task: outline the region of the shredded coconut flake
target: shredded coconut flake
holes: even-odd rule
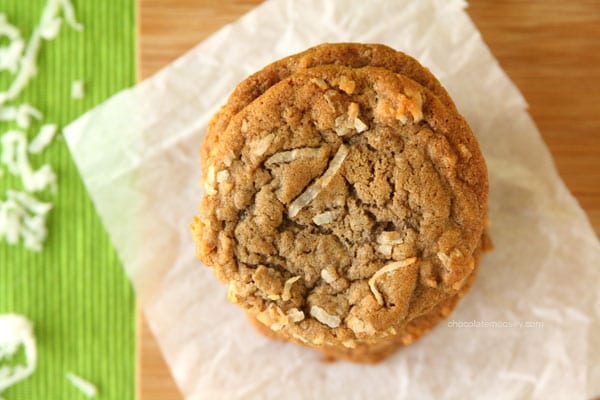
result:
[[[71,97],[74,99],[81,99],[85,96],[85,92],[84,83],[82,80],[76,80],[72,82],[71,89]]]
[[[368,127],[363,121],[358,118],[355,118],[354,123],[354,127],[358,133],[361,133],[367,130],[368,128]]]
[[[333,222],[337,216],[337,212],[333,211],[325,211],[325,212],[315,215],[312,219],[315,224],[321,226]]]
[[[334,130],[338,136],[345,136],[356,131],[357,133],[361,133],[367,130],[368,126],[363,121],[358,118],[360,111],[360,107],[358,103],[353,102],[348,105],[347,113],[342,115],[338,116],[335,121],[335,126]]]
[[[66,20],[74,29],[79,31],[83,29],[83,26],[75,20],[73,8],[70,0],[48,0],[42,14],[39,24],[34,30],[21,58],[18,61],[18,68],[16,68],[16,76],[7,91],[0,92],[0,105],[14,99],[21,93],[28,83],[37,73],[37,60],[41,45],[42,39],[51,39],[55,37],[60,27],[57,21],[61,8]]]
[[[383,231],[377,238],[377,243],[390,245],[401,244],[403,241],[401,235],[401,233],[396,231]]]
[[[323,156],[326,151],[326,148],[316,148],[306,147],[304,148],[299,148],[287,151],[284,151],[274,154],[265,161],[265,165],[269,167],[274,164],[283,163],[287,163],[298,159],[319,157]]]
[[[347,135],[351,133],[352,132],[350,123],[347,115],[339,115],[335,120],[335,126],[334,130],[338,136],[342,137]]]
[[[329,88],[328,84],[322,79],[318,78],[314,77],[316,78],[311,78],[310,81],[311,82],[313,83],[321,89],[325,90]]]
[[[294,338],[298,340],[303,343],[309,343],[309,341],[303,337],[299,335],[294,333],[293,335],[292,333],[293,338]]]
[[[273,134],[269,134],[264,137],[254,142],[253,154],[256,156],[261,156],[267,151],[274,139],[274,135]]]
[[[231,166],[233,161],[235,158],[235,153],[231,150],[229,150],[229,151],[226,156],[225,156],[223,161],[225,165],[225,166],[229,167]]]
[[[330,269],[330,267],[329,267],[322,270],[321,271],[321,277],[326,283],[330,284],[334,283],[337,279],[337,275],[333,273]]]
[[[299,322],[305,319],[305,317],[304,312],[296,308],[291,308],[286,314],[292,322]]]
[[[90,398],[96,397],[97,393],[97,389],[95,385],[84,379],[70,372],[66,374],[66,378],[81,392],[86,396]]]
[[[368,335],[374,335],[375,331],[374,327],[370,324],[365,322],[354,316],[349,316],[346,321],[346,325],[354,332],[358,334],[359,333],[364,333]]]
[[[349,118],[353,120],[354,119],[358,117],[360,111],[360,107],[358,103],[352,102],[348,105],[347,113]]]
[[[71,27],[77,31],[83,31],[84,27],[82,24],[77,21],[75,16],[74,9],[70,0],[58,0],[60,5],[62,6],[64,16],[67,22]]]
[[[5,14],[0,13],[0,37],[6,37],[11,42],[5,46],[0,46],[0,71],[7,70],[14,74],[18,68],[18,64],[25,46],[19,30],[13,25],[9,23]]]
[[[262,311],[256,315],[256,319],[273,330],[276,331],[280,330],[289,323],[290,318],[280,308],[276,306],[270,305],[266,310]]]
[[[57,125],[53,124],[47,124],[42,126],[37,136],[33,139],[29,145],[28,150],[30,153],[37,154],[41,153],[50,143],[52,141],[57,130]]]
[[[216,175],[216,182],[218,183],[222,183],[228,180],[230,175],[228,171],[226,170],[220,170]]]
[[[6,106],[4,107],[0,107],[0,121],[11,121],[15,119],[16,119],[17,112],[17,108],[13,106]]]
[[[410,112],[413,118],[414,123],[420,122],[423,118],[423,114],[422,110],[423,100],[421,93],[417,92],[406,92],[410,97],[410,101],[408,105],[409,112]]]
[[[445,267],[447,267],[450,265],[451,261],[450,257],[446,254],[442,252],[439,252],[438,251],[437,256]]]
[[[14,175],[19,174],[20,168],[20,158],[24,155],[26,156],[27,139],[24,133],[19,131],[8,131],[1,137],[2,151],[0,161],[6,165],[10,173]]]
[[[55,192],[56,188],[56,175],[52,168],[49,164],[44,164],[37,170],[30,173],[27,170],[22,176],[22,178],[25,190],[32,192],[37,192],[49,189]]]
[[[31,192],[42,191],[49,187],[54,189],[56,181],[56,176],[50,166],[46,164],[42,166],[39,170],[33,171],[28,158],[27,151],[27,139],[24,133],[19,131],[9,131],[3,135],[0,141],[2,145],[2,153],[0,159],[1,162],[7,165],[9,172],[21,178],[26,191]]]
[[[338,93],[334,90],[328,90],[324,95],[324,97],[326,101],[329,108],[334,112],[336,111],[336,108],[334,103],[332,99],[333,96],[337,94]]]
[[[301,278],[300,276],[297,276],[290,278],[284,283],[284,287],[282,291],[281,298],[284,302],[290,300],[291,296],[291,288],[293,284]]]
[[[385,256],[390,257],[391,257],[392,253],[393,246],[390,244],[380,244],[377,249],[378,249],[379,252]]]
[[[0,393],[9,387],[14,385],[30,376],[35,370],[37,363],[37,352],[35,340],[32,324],[29,320],[22,316],[17,314],[5,314],[0,316],[0,360],[9,358],[15,355],[22,346],[25,354],[25,364],[21,364],[12,366],[7,365],[0,367]]]
[[[320,177],[291,203],[288,209],[288,214],[290,218],[295,217],[299,211],[315,199],[318,194],[327,186],[340,168],[349,152],[348,146],[342,144],[337,151],[324,174]]]
[[[207,195],[211,196],[217,194],[217,191],[214,186],[216,177],[215,174],[215,168],[213,165],[209,166],[204,184],[204,188]]]
[[[13,200],[19,204],[24,210],[38,215],[44,215],[50,211],[52,207],[52,204],[43,202],[40,201],[28,194],[24,192],[10,190],[6,193],[8,194],[8,199]]]
[[[312,316],[320,322],[332,328],[337,328],[340,324],[341,320],[339,316],[334,315],[330,314],[320,307],[315,305],[313,305],[310,310],[310,315]]]
[[[62,24],[62,20],[60,17],[56,17],[47,21],[44,25],[40,26],[40,35],[43,39],[47,40],[51,40],[55,39],[58,35]]]
[[[0,121],[15,121],[21,129],[29,129],[33,119],[41,120],[43,113],[26,103],[19,106],[4,106],[4,104],[18,97],[30,81],[37,73],[37,60],[43,40],[51,40],[57,37],[62,26],[61,12],[69,25],[76,30],[81,31],[84,27],[76,21],[73,7],[70,0],[47,0],[38,24],[34,29],[26,46],[18,29],[9,23],[5,15],[0,13],[0,37],[7,37],[10,44],[0,47],[0,70],[8,70],[15,75],[7,90],[0,92]],[[37,170],[33,170],[29,161],[27,152],[37,154],[44,150],[52,140],[56,132],[56,125],[47,124],[42,127],[30,145],[27,145],[27,136],[21,131],[11,131],[4,134],[0,140],[1,150],[0,161],[7,165],[9,172],[21,178],[25,191],[30,193],[56,187],[56,176],[50,165],[43,165]],[[52,205],[40,202],[26,193],[11,191],[7,191],[7,201],[0,200],[0,241],[3,237],[9,244],[16,244],[20,237],[27,248],[39,251],[46,237],[46,214]]]
[[[31,121],[32,117],[38,120],[42,119],[43,115],[39,110],[29,104],[25,103],[18,107],[17,112],[15,118],[18,126],[23,129],[28,129],[31,125]]]
[[[339,86],[340,89],[348,94],[352,94],[354,91],[356,87],[356,83],[355,82],[344,75],[340,77]]]
[[[46,221],[46,215],[53,206],[49,203],[45,203],[38,200],[26,193],[9,190],[7,193],[7,201],[0,201],[0,240],[3,236],[7,243],[13,245],[21,238],[26,248],[36,251],[40,251],[47,236]]]
[[[376,286],[376,281],[379,277],[383,275],[394,271],[401,268],[414,264],[416,261],[416,257],[414,257],[399,261],[393,262],[386,265],[375,273],[369,280],[368,284],[375,298],[379,304],[383,306],[385,303],[382,295],[379,291]]]
[[[20,30],[19,32],[18,28],[8,22],[8,20],[5,14],[4,13],[0,13],[0,36],[5,36],[9,39],[15,39],[21,37]]]

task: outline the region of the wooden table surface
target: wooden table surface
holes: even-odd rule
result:
[[[598,235],[600,231],[600,2],[592,0],[520,0],[472,0],[469,5],[468,12],[502,66],[520,89],[530,105],[530,112],[552,153],[561,176],[589,216]],[[139,78],[146,78],[185,52],[225,24],[232,22],[258,4],[259,0],[138,0],[139,39],[138,44]],[[167,400],[182,399],[172,380],[153,337],[142,319],[139,330],[138,400]]]

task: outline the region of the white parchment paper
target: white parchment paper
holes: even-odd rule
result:
[[[526,109],[526,102],[490,53],[460,1],[277,0],[268,2],[226,27],[145,82],[120,93],[78,119],[64,133],[86,185],[139,295],[149,322],[180,387],[187,399],[303,399],[500,398],[504,399],[545,398],[585,399],[600,393],[600,245],[584,213],[558,176],[550,155]],[[448,89],[477,136],[489,166],[491,231],[496,250],[484,256],[477,282],[449,319],[421,340],[376,366],[320,362],[318,353],[294,345],[269,341],[255,332],[237,307],[226,303],[226,288],[196,259],[188,228],[201,197],[198,151],[209,118],[224,101],[237,82],[272,61],[326,41],[381,42],[411,54],[434,72]]]

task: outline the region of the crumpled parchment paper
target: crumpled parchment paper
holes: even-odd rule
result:
[[[277,0],[264,3],[232,25],[227,26],[145,82],[120,93],[76,120],[64,133],[86,185],[140,297],[148,320],[181,389],[187,399],[275,399],[526,398],[589,398],[600,393],[600,245],[586,217],[557,174],[550,155],[526,109],[526,102],[492,56],[464,9],[464,1]],[[195,258],[188,228],[201,196],[198,150],[209,118],[224,101],[237,82],[272,61],[325,41],[380,42],[411,54],[428,66],[447,88],[478,138],[489,167],[491,233],[496,249],[483,257],[478,280],[445,324],[377,366],[320,362],[317,352],[294,345],[270,341],[255,332],[237,307],[226,302],[226,288]]]

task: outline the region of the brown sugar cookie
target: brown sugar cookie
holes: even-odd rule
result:
[[[273,84],[233,115],[226,127],[205,144],[203,176],[205,195],[191,229],[201,261],[213,267],[217,277],[229,285],[228,299],[281,338],[301,343],[337,357],[364,362],[374,362],[390,354],[394,349],[417,338],[447,315],[472,282],[482,244],[487,208],[487,171],[477,144],[465,120],[433,91],[407,77],[384,68],[370,66],[353,68],[335,64],[302,69]]]
[[[422,66],[418,61],[404,53],[395,50],[387,46],[379,44],[345,43],[326,43],[311,48],[303,52],[278,60],[250,76],[237,86],[226,103],[216,115],[211,119],[202,149],[204,153],[220,132],[225,130],[231,118],[242,109],[276,83],[303,69],[324,65],[340,65],[355,68],[370,66],[383,68],[406,76],[432,91],[445,105],[456,111],[454,103],[444,88],[428,69]]]
[[[479,257],[484,246],[475,255],[475,269],[459,292],[436,306],[430,311],[410,321],[390,339],[373,344],[356,342],[354,347],[344,346],[316,346],[311,344],[307,345],[316,348],[334,359],[342,359],[354,362],[369,363],[373,364],[381,361],[391,355],[399,349],[412,343],[428,332],[437,324],[448,317],[460,300],[469,290],[475,279],[478,268]],[[252,315],[248,314],[248,318],[258,331],[269,338],[277,340],[291,341],[298,344],[308,346],[303,342],[294,338],[289,339],[256,320]]]

